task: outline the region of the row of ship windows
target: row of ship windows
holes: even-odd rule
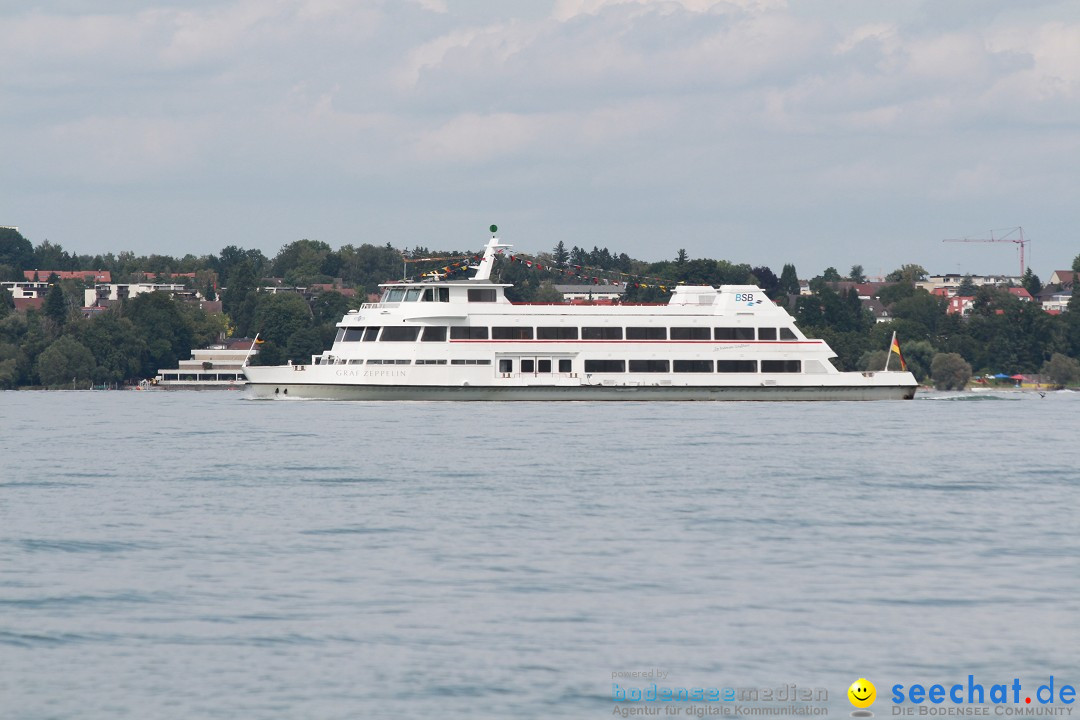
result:
[[[436,287],[434,288],[393,288],[386,291],[382,299],[383,302],[412,302],[416,301],[433,302],[449,302],[449,287]],[[497,302],[497,296],[496,289],[468,289],[466,299],[470,302]]]
[[[449,302],[449,288],[445,287],[440,287],[436,288],[396,288],[386,291],[383,297],[383,302],[440,301],[441,302]],[[494,297],[490,302],[495,302]],[[494,294],[494,289],[490,291]]]
[[[797,360],[738,360],[652,360],[584,360],[585,373],[689,373],[757,373],[759,369],[763,373],[802,373],[802,362]],[[520,373],[550,373],[553,367],[551,359],[519,359]],[[411,361],[404,359],[370,359],[365,362],[369,365],[409,365]],[[491,359],[450,359],[449,365],[491,365]],[[500,358],[498,362],[498,372],[503,373],[513,373],[515,360],[511,358]],[[557,359],[558,373],[572,373],[572,360],[567,358]],[[447,359],[415,360],[415,365],[447,365]],[[364,364],[365,360],[349,360],[347,364]]]
[[[366,365],[411,365],[413,361],[406,359],[367,359]],[[491,359],[453,359],[449,361],[449,365],[491,365]],[[444,359],[416,359],[415,365],[447,365],[448,361]],[[342,359],[331,359],[327,364],[338,364],[361,365],[365,364],[365,360],[361,359],[346,360]],[[315,357],[315,364],[323,364],[320,357]]]
[[[448,336],[450,340],[579,340],[579,327],[540,327],[498,326],[492,327],[402,326],[338,328],[336,342],[382,341],[387,342],[445,342]],[[580,340],[637,340],[765,340],[797,340],[796,336],[790,328],[760,327],[670,327],[581,327]]]
[[[435,287],[433,288],[393,288],[386,291],[382,299],[383,302],[412,302],[416,301],[429,302],[449,302],[449,287]],[[487,289],[468,289],[466,299],[470,302],[497,302],[497,294],[495,289],[489,288]]]

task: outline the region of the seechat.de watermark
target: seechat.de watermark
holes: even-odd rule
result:
[[[980,683],[973,674],[968,674],[966,682],[897,684],[891,686],[891,714],[902,716],[1016,716],[1071,716],[1076,699],[1076,689],[1072,684],[1064,683],[1051,676],[1042,684],[1024,683],[1017,677],[1008,682]]]

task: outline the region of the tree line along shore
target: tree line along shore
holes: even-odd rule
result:
[[[35,246],[14,228],[0,228],[0,281],[47,283],[41,306],[17,310],[12,293],[0,289],[0,388],[84,388],[138,383],[190,356],[190,351],[229,338],[260,336],[261,343],[254,364],[305,363],[332,344],[337,321],[385,282],[431,271],[464,277],[473,252],[416,247],[406,252],[388,245],[345,245],[335,250],[322,241],[302,239],[286,245],[271,259],[258,250],[229,245],[215,255],[71,254],[47,240]],[[839,356],[835,363],[843,370],[883,369],[890,338],[895,330],[908,366],[920,382],[946,389],[962,389],[975,377],[1023,374],[1053,387],[1080,384],[1080,301],[1074,293],[1066,311],[1054,315],[1000,287],[973,287],[970,315],[948,313],[948,299],[915,286],[927,273],[919,265],[907,264],[887,275],[875,299],[887,312],[889,322],[877,322],[852,284],[866,280],[858,264],[845,276],[832,268],[801,284],[795,266],[785,263],[778,275],[770,268],[707,258],[692,259],[682,250],[670,261],[644,262],[605,248],[567,248],[561,241],[549,252],[531,256],[527,263],[500,256],[493,277],[512,285],[507,294],[514,301],[561,302],[555,283],[619,284],[625,287],[622,302],[663,302],[676,284],[757,284],[792,313],[804,334],[826,340]],[[112,283],[165,283],[190,290],[187,294],[149,292],[86,309],[83,295],[96,284],[92,277],[60,277],[54,273],[90,270],[108,273]],[[1022,283],[1040,284],[1029,269]],[[1080,255],[1072,268],[1080,270]]]

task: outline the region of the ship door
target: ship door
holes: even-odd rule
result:
[[[520,359],[520,370],[522,375],[549,376],[553,373],[553,362],[551,357],[535,356],[537,357],[524,357]]]

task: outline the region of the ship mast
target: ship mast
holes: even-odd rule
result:
[[[493,233],[491,238],[484,248],[484,254],[478,265],[469,267],[475,269],[476,273],[471,280],[484,281],[489,281],[494,262],[494,258],[498,250],[512,247],[512,245],[500,243],[499,239],[495,235],[498,229],[496,225],[491,225],[489,231]]]

